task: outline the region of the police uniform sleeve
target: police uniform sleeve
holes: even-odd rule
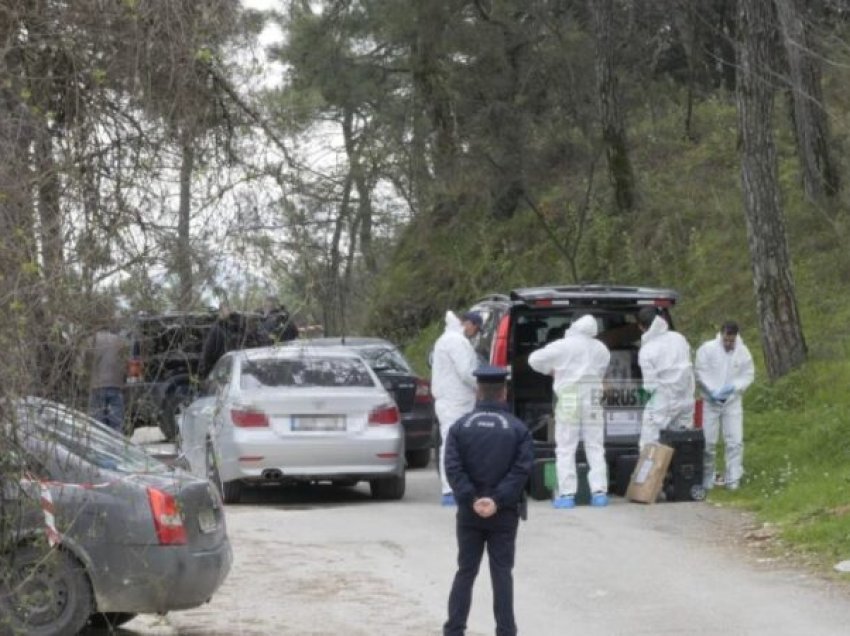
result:
[[[524,424],[520,424],[517,428],[517,443],[513,463],[510,469],[494,490],[493,499],[499,509],[517,506],[520,502],[533,465],[534,457],[533,442],[530,432]]]
[[[463,461],[458,433],[460,427],[456,424],[449,429],[446,443],[445,460],[445,466],[446,476],[458,504],[471,505],[475,499],[476,491],[474,486],[466,471]]]

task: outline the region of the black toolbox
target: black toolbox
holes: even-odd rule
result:
[[[703,486],[703,455],[705,447],[704,433],[702,429],[691,429],[671,430],[660,430],[659,442],[673,448],[674,452],[669,471],[664,483],[664,492],[668,501],[701,501],[705,499],[706,492]]]
[[[612,485],[610,489],[612,493],[620,497],[624,497],[639,458],[637,452],[632,453],[624,453],[616,456],[612,478],[610,481]]]

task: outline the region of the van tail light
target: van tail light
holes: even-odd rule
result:
[[[498,326],[496,336],[491,355],[491,363],[495,366],[504,367],[508,367],[508,338],[510,323],[510,315],[507,314],[501,318]]]
[[[143,367],[142,360],[136,356],[128,360],[127,365],[127,383],[139,383],[142,379]]]
[[[673,303],[672,299],[655,299],[653,304],[657,307],[662,308],[667,308],[672,307]]]
[[[268,417],[264,412],[250,409],[231,409],[231,420],[234,425],[239,428],[261,428],[270,426]]]
[[[400,412],[395,404],[385,404],[373,410],[369,413],[368,422],[369,426],[382,425],[398,425],[400,421]]]
[[[703,429],[704,399],[697,399],[695,402],[694,415],[693,424],[696,429]]]
[[[433,402],[433,400],[430,388],[430,383],[426,380],[419,378],[415,378],[416,386],[414,399],[415,403],[422,404],[429,404]]]
[[[187,534],[177,502],[174,496],[153,487],[148,487],[147,492],[153,517],[155,529],[160,545],[185,545],[187,541]]]

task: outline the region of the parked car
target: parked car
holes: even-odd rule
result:
[[[405,452],[408,468],[423,468],[429,464],[437,430],[433,399],[430,389],[430,381],[418,376],[400,351],[389,341],[378,338],[356,337],[345,338],[321,338],[310,340],[309,344],[313,346],[345,346],[359,353],[381,380],[384,386],[393,397],[401,413],[405,436]]]
[[[358,354],[349,349],[300,345],[235,351],[224,356],[213,369],[203,388],[203,395],[187,407],[180,421],[182,456],[196,475],[206,476],[220,488],[226,503],[239,502],[244,484],[259,483],[330,482],[339,485],[351,485],[368,480],[373,497],[380,499],[402,499],[405,489],[404,436],[399,409],[375,373]]]
[[[132,355],[129,363],[125,396],[127,414],[125,418],[125,433],[129,435],[136,428],[142,426],[158,426],[168,441],[173,440],[177,431],[177,418],[179,411],[196,397],[199,367],[206,335],[217,319],[216,312],[194,312],[139,316],[131,329]],[[243,313],[244,329],[242,340],[245,346],[256,344],[252,335],[256,331],[259,315]]]
[[[199,606],[209,600],[228,575],[232,558],[220,496],[208,482],[155,460],[138,447],[82,413],[43,399],[24,399],[11,410],[16,415],[0,423],[0,520],[0,633],[40,635],[76,634],[90,619],[116,627],[140,613],[162,613]]]
[[[576,285],[523,288],[511,291],[509,295],[491,295],[474,304],[470,309],[481,313],[485,318],[478,345],[481,352],[487,356],[492,364],[510,367],[509,400],[512,411],[532,429],[538,456],[547,456],[554,445],[552,378],[535,372],[527,364],[531,352],[560,337],[576,318],[589,313],[597,319],[599,338],[611,350],[611,359],[604,383],[603,399],[606,455],[612,484],[616,478],[617,457],[637,453],[644,399],[641,389],[642,378],[638,360],[641,333],[637,324],[637,312],[645,306],[655,306],[673,328],[670,309],[678,302],[679,294],[671,289],[606,285]]]

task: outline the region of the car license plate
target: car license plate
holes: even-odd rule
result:
[[[213,510],[211,509],[200,510],[198,517],[199,528],[202,533],[207,534],[214,532],[218,527],[218,520]]]
[[[606,431],[608,436],[620,437],[621,436],[632,436],[639,435],[641,431],[641,422],[640,411],[636,410],[620,410],[616,411],[607,411],[605,416],[606,418]]]
[[[291,429],[294,432],[334,432],[345,431],[346,427],[345,416],[292,416]]]

